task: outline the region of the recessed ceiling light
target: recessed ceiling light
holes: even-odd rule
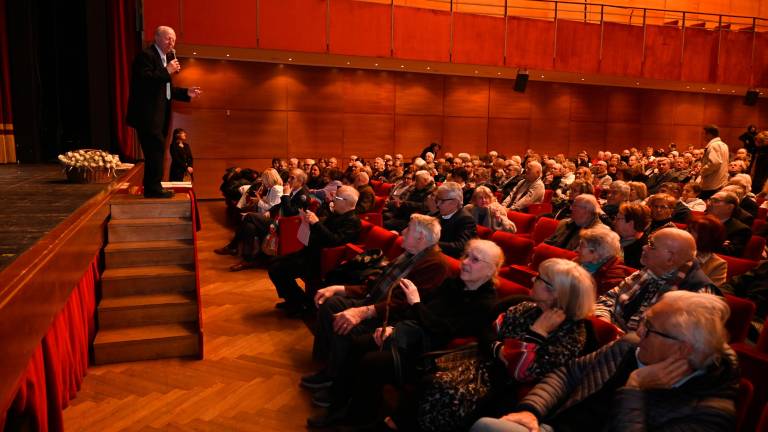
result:
[[[690,89],[690,86],[686,86],[686,89]]]
[[[375,63],[374,66],[379,66],[379,64],[377,63]]]
[[[426,69],[429,70],[432,68],[429,66],[427,66]]]
[[[288,58],[289,61],[293,61],[293,58]]]
[[[501,72],[497,72],[497,75],[502,75],[502,73]]]
[[[544,77],[543,73],[542,75],[540,75],[541,78],[545,78]]]
[[[226,54],[226,57],[229,57],[230,55],[231,54]]]
[[[636,85],[640,85],[640,83],[638,82],[636,82]]]
[[[403,68],[406,66],[402,65],[399,67]]]
[[[349,61],[347,61],[346,64],[349,65],[352,63]]]
[[[581,78],[581,81],[585,81],[585,78]]]
[[[731,90],[732,93],[735,93],[735,90]]]
[[[193,51],[193,55],[197,55],[197,52],[195,51]]]
[[[476,70],[473,72],[476,74],[478,74],[478,71]]]

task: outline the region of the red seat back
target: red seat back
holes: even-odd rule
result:
[[[514,223],[516,227],[517,233],[523,234],[530,233],[534,225],[535,221],[535,215],[508,210],[507,214],[508,218]]]
[[[382,212],[386,202],[386,197],[382,196],[376,196],[375,199],[374,208],[373,206],[372,212],[380,213]]]
[[[730,308],[730,314],[725,326],[729,333],[729,343],[743,342],[746,338],[753,318],[756,310],[756,306],[752,301],[734,296],[726,293],[723,297]]]
[[[753,235],[750,239],[745,248],[743,252],[742,257],[746,259],[757,260],[762,259],[762,255],[766,245],[766,239],[762,237]]]
[[[543,200],[543,203],[551,203],[554,191],[550,189],[546,189],[545,192]]]
[[[587,319],[590,321],[599,347],[604,346],[619,338],[621,334],[621,330],[614,325],[596,317],[592,316]]]
[[[383,217],[382,213],[375,212],[371,213],[366,213],[358,215],[361,220],[377,226],[383,226]]]
[[[750,381],[744,378],[740,378],[739,386],[739,390],[736,402],[736,431],[741,431],[747,414],[748,409],[753,399],[754,393],[754,386]]]
[[[534,245],[532,240],[513,234],[507,232],[497,231],[490,236],[490,240],[497,244],[501,248],[505,255],[505,259],[504,266],[514,264],[524,265],[529,263],[531,253]]]
[[[527,209],[528,213],[535,216],[542,214],[553,213],[553,205],[549,202],[545,202],[539,203],[529,205]]]
[[[374,190],[375,194],[378,196],[388,197],[392,188],[394,187],[394,183],[388,183],[384,182],[379,186],[378,190]]]
[[[768,215],[768,207],[759,207],[758,210],[757,218],[763,220],[765,220]]]
[[[389,249],[385,250],[385,255],[388,260],[392,261],[404,252],[402,245],[403,241],[403,236],[398,236],[392,244]]]
[[[541,217],[536,223],[533,229],[532,239],[536,245],[541,243],[552,235],[555,231],[560,221],[551,218]]]
[[[741,430],[746,431],[751,431],[755,430],[768,395],[768,374],[765,373],[768,368],[768,354],[758,352],[754,348],[742,343],[732,345],[732,348],[737,352],[739,362],[740,376],[749,381],[753,385],[754,389],[752,401],[746,409],[747,412]]]
[[[747,272],[753,269],[758,265],[757,261],[739,258],[723,255],[718,254],[719,257],[726,261],[727,265],[727,278],[729,279]]]
[[[304,248],[304,244],[298,240],[298,230],[301,223],[301,216],[283,216],[278,219],[278,227],[279,231],[278,242],[278,255],[283,256],[295,252]]]
[[[373,226],[366,236],[363,240],[364,244],[364,249],[368,250],[373,249],[380,249],[386,253],[399,236],[392,232],[378,226]]]
[[[753,221],[752,228],[752,232],[755,233],[759,233],[763,232],[764,228],[764,226],[768,223],[766,220],[757,218]]]
[[[449,271],[449,277],[458,277],[460,274],[460,263],[458,259],[451,257],[447,255],[443,254],[444,260],[448,263]]]
[[[576,252],[560,248],[543,243],[541,243],[534,247],[531,261],[530,268],[537,271],[540,264],[544,261],[551,258],[561,258],[571,260],[577,256]]]
[[[489,239],[493,233],[493,232],[494,231],[489,228],[482,225],[477,225],[477,233],[479,238],[484,239]]]
[[[498,282],[496,286],[497,298],[504,298],[513,295],[523,295],[527,296],[530,295],[530,290],[526,287],[501,277],[499,277]]]
[[[755,347],[758,351],[768,354],[768,318],[764,323],[756,344]]]

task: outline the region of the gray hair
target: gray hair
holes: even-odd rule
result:
[[[593,250],[601,262],[607,261],[610,257],[617,256],[622,256],[622,250],[620,242],[620,238],[618,234],[607,227],[599,226],[596,228],[582,229],[579,233],[581,241],[582,239],[588,248]]]
[[[430,180],[431,181],[433,181],[433,178],[429,172],[425,170],[418,170],[414,175],[414,180],[421,178],[426,178]]]
[[[746,196],[747,190],[742,186],[738,184],[729,184],[720,189],[721,192],[728,192],[732,193],[737,196],[739,202]]]
[[[467,244],[465,248],[465,252],[472,250],[481,255],[483,259],[494,267],[494,271],[491,277],[495,283],[499,270],[505,261],[504,252],[497,244],[489,240],[477,239],[472,239]]]
[[[748,174],[741,173],[733,176],[729,181],[730,184],[742,186],[747,192],[752,190],[752,177]]]
[[[609,191],[610,190],[622,196],[624,201],[628,200],[630,195],[631,188],[630,188],[629,184],[621,180],[613,181],[609,187]]]
[[[461,186],[457,183],[448,181],[440,185],[437,189],[437,193],[448,197],[448,199],[457,199],[461,203],[463,203],[463,192]]]
[[[592,314],[596,298],[596,289],[594,279],[582,266],[575,262],[560,258],[551,258],[542,262],[539,266],[539,272],[543,279],[550,283],[552,292],[556,298],[557,306],[563,310],[567,317],[573,320],[582,319]]]
[[[657,304],[651,307],[648,312],[653,314],[654,310],[661,309],[658,316],[662,317],[664,330],[690,344],[693,350],[689,358],[692,365],[698,369],[702,368],[723,353],[728,339],[725,323],[730,314],[730,308],[722,298],[711,294],[698,293],[682,290],[677,290],[665,293]],[[665,304],[670,309],[658,307]]]
[[[353,187],[344,185],[339,187],[336,192],[336,195],[342,196],[342,197],[350,201],[353,208],[355,206],[359,198],[359,191]]]
[[[578,202],[583,203],[588,205],[592,208],[592,212],[596,217],[603,214],[601,207],[597,200],[595,196],[591,194],[581,194],[574,198],[574,203]]]
[[[423,234],[430,246],[437,244],[441,235],[441,227],[438,220],[431,216],[415,213],[411,215],[409,225],[408,224],[409,231],[412,230],[417,233]]]

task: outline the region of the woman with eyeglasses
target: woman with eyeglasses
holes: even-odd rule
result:
[[[504,261],[503,251],[492,241],[475,239],[468,242],[464,255],[460,260],[460,274],[458,278],[447,279],[430,298],[421,299],[416,286],[410,280],[402,279],[399,286],[404,291],[409,307],[398,322],[388,321],[388,317],[382,317],[383,325],[372,334],[359,337],[345,367],[341,368],[345,373],[338,377],[331,388],[331,405],[324,415],[308,418],[309,427],[326,427],[342,422],[358,425],[376,423],[383,425],[376,415],[380,407],[382,387],[387,384],[417,383],[421,375],[418,368],[422,354],[429,351],[440,349],[457,337],[480,336],[486,333],[492,317],[491,312],[496,299],[495,280],[499,269]],[[405,426],[412,420],[415,404],[406,404],[389,422],[407,430]]]

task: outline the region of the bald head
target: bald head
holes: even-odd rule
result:
[[[166,26],[158,26],[155,30],[154,34],[155,44],[166,54],[170,53],[174,48],[176,39],[176,35],[174,30],[170,27]]]
[[[696,242],[692,235],[686,231],[676,228],[665,228],[656,232],[654,238],[657,244],[672,252],[674,265],[676,267],[693,259],[696,254]]]

